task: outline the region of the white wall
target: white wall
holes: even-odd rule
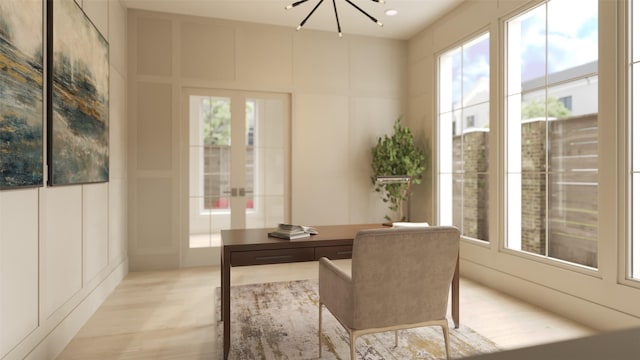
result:
[[[313,225],[373,222],[384,221],[385,208],[369,181],[370,149],[381,135],[391,132],[394,120],[405,112],[407,80],[406,42],[347,35],[339,39],[336,34],[238,22],[140,11],[129,11],[129,51],[130,183],[129,255],[131,270],[181,267],[180,246],[188,237],[188,158],[184,155],[188,140],[188,128],[182,123],[180,98],[183,87],[198,87],[291,93],[292,107],[291,222]]]
[[[110,43],[110,109],[109,120],[110,142],[110,181],[106,183],[87,185],[0,191],[0,359],[50,359],[55,357],[66,345],[128,271],[127,257],[126,162],[126,58],[125,54],[126,12],[118,1],[96,0],[77,1]]]
[[[435,105],[436,73],[435,62],[439,53],[483,31],[491,32],[491,104],[490,169],[490,245],[486,245],[465,241],[461,245],[461,269],[462,275],[598,329],[607,330],[640,325],[640,284],[625,280],[626,211],[625,207],[626,191],[624,184],[624,132],[626,119],[624,109],[624,83],[617,75],[624,74],[623,50],[624,40],[617,35],[623,33],[623,24],[617,21],[625,18],[623,2],[612,0],[600,0],[599,110],[599,210],[598,271],[582,269],[508,250],[503,248],[506,232],[503,201],[504,185],[498,164],[503,157],[499,133],[502,128],[499,121],[501,113],[500,86],[501,73],[499,43],[503,34],[501,21],[536,2],[521,0],[498,0],[494,1],[468,1],[412,38],[409,43],[409,105],[411,118],[420,120],[414,128],[422,127],[426,137],[432,139],[435,134]],[[435,175],[432,171],[430,192],[423,195],[424,213],[433,214],[435,210]],[[464,324],[464,308],[460,319]]]

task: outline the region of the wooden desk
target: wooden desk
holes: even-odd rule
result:
[[[317,226],[318,235],[313,235],[309,238],[299,239],[292,241],[268,237],[268,232],[274,228],[231,230],[222,230],[221,275],[222,304],[221,308],[223,324],[223,358],[227,360],[230,347],[230,267],[235,266],[243,266],[310,261],[316,261],[323,257],[334,259],[346,259],[351,258],[351,251],[354,237],[359,230],[385,227],[381,224],[359,224],[352,225]],[[452,318],[457,329],[459,325],[459,263],[457,263],[452,283],[451,308]]]

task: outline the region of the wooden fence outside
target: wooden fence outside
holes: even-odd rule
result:
[[[522,250],[597,268],[598,210],[598,130],[597,113],[549,121],[529,121],[522,124],[521,219],[522,229],[521,234]],[[465,236],[488,241],[488,182],[488,133],[485,128],[478,131],[470,131],[453,138],[453,199],[454,225],[459,227]]]

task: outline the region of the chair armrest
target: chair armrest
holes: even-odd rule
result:
[[[320,262],[319,267],[320,265],[320,273],[325,272],[325,276],[336,276],[341,279],[335,281],[340,281],[351,282],[351,275],[344,271],[333,262],[326,257],[322,257],[319,261]]]
[[[319,260],[319,298],[321,303],[325,305],[338,320],[347,326],[351,326],[353,322],[352,319],[354,313],[353,308],[352,288],[351,281],[351,275],[345,272],[327,258],[324,257]]]

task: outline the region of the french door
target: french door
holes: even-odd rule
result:
[[[184,266],[216,264],[219,260],[220,231],[224,229],[274,227],[290,218],[289,207],[289,137],[290,111],[289,96],[285,94],[207,89],[185,89],[183,102],[189,127],[188,212],[188,241],[184,241],[182,262]]]

